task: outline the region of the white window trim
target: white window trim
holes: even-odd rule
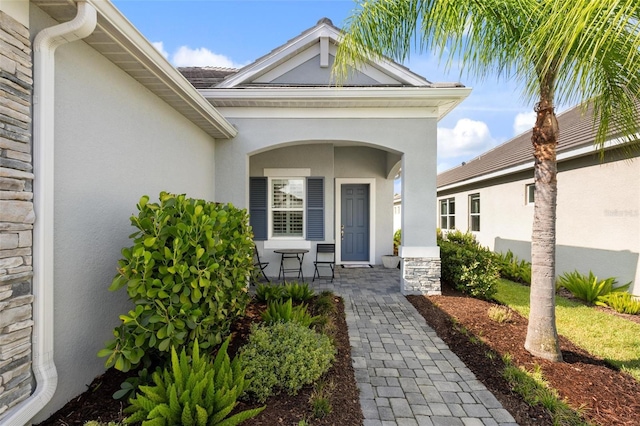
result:
[[[306,240],[306,204],[307,198],[306,177],[311,176],[311,168],[264,168],[263,174],[267,179],[268,200],[267,211],[268,238],[264,243],[264,248],[269,249],[292,248],[311,249],[311,242]],[[303,215],[303,235],[300,237],[274,237],[273,232],[272,203],[273,205],[272,182],[272,178],[281,179],[303,179],[303,205],[302,209]]]
[[[443,198],[439,200],[439,213],[438,222],[440,229],[444,232],[453,230],[456,227],[451,228],[449,227],[450,223],[450,219],[453,215],[454,220],[456,215],[450,213],[450,203],[452,200],[455,206],[456,200],[455,202],[455,197],[446,197],[448,198]],[[447,228],[442,228],[442,217],[443,217],[441,208],[442,208],[442,202],[446,202],[447,206],[447,214],[445,215],[447,218]]]
[[[525,204],[527,205],[531,205],[531,206],[535,204],[535,183],[530,183],[532,184],[525,184]],[[529,192],[529,188],[532,187],[534,188],[534,201],[530,201]]]
[[[472,217],[476,215],[479,219],[481,216],[481,208],[479,213],[472,213],[471,209],[472,203],[472,198],[477,196],[479,203],[480,201],[480,193],[472,193],[474,194],[469,194],[468,199],[469,224],[469,228],[468,226],[470,232],[481,232],[482,227],[480,225],[480,229],[476,231],[471,229],[472,227]],[[479,204],[479,209],[480,207],[480,203]]]
[[[341,237],[340,233],[341,219],[341,201],[342,185],[353,184],[369,184],[369,235],[370,239],[369,264],[375,264],[376,254],[375,248],[376,246],[376,207],[376,178],[336,178],[335,181],[335,231],[336,251],[335,255],[336,259],[336,264],[358,264],[364,262],[341,262]]]

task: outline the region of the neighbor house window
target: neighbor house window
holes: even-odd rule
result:
[[[305,178],[272,178],[270,181],[270,213],[271,237],[304,237],[304,231],[303,226],[304,222],[305,198]]]
[[[470,231],[476,231],[476,232],[480,231],[480,194],[473,194],[469,196],[470,227]]]
[[[440,229],[455,229],[455,198],[448,198],[440,201]]]
[[[527,184],[526,187],[526,204],[534,204],[535,200],[535,184]]]

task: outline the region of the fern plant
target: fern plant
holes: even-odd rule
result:
[[[303,302],[308,300],[312,298],[315,294],[313,290],[309,288],[308,283],[300,283],[294,282],[285,284],[284,288],[284,292],[285,298],[287,297],[292,299],[296,302]]]
[[[563,287],[570,291],[574,296],[587,302],[593,305],[600,298],[612,292],[624,292],[630,287],[631,283],[616,287],[617,281],[612,277],[600,280],[590,271],[588,276],[581,274],[577,271],[572,272],[567,272],[558,278],[558,286]]]
[[[241,361],[237,356],[231,362],[226,350],[231,339],[227,339],[220,348],[213,365],[206,354],[200,355],[197,339],[194,343],[192,356],[188,357],[184,347],[179,358],[174,346],[171,350],[171,367],[153,374],[154,385],[140,387],[137,396],[130,400],[131,404],[124,412],[131,415],[124,421],[128,424],[142,422],[143,426],[179,425],[190,426],[229,426],[236,425],[260,413],[265,407],[242,411],[227,418],[237,403],[237,399],[245,390],[249,383],[241,366]]]
[[[256,287],[256,292],[255,296],[257,301],[262,302],[268,302],[276,300],[282,300],[285,296],[285,290],[283,286],[276,284],[258,284]]]
[[[624,292],[618,292],[616,291],[600,297],[596,304],[602,306],[608,306],[620,313],[636,315],[640,312],[640,300],[635,299],[631,294]]]
[[[510,249],[505,253],[496,253],[496,259],[498,264],[500,276],[505,279],[530,285],[531,283],[531,263],[520,259],[514,255],[512,251]]]
[[[263,321],[269,325],[280,322],[295,322],[306,327],[310,327],[319,317],[313,317],[308,313],[306,304],[302,304],[297,306],[293,306],[292,299],[287,299],[287,302],[277,301],[269,302],[266,310],[262,314]]]

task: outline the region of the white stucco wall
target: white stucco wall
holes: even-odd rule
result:
[[[615,276],[621,284],[634,280],[633,294],[640,295],[640,161],[615,161],[601,164],[594,158],[576,160],[560,165],[558,176],[556,274],[560,275],[565,272],[576,270],[586,274],[590,271],[602,278]],[[520,175],[521,179],[509,182],[501,182],[483,187],[466,188],[461,192],[441,193],[438,200],[456,197],[456,229],[468,230],[469,205],[468,198],[470,194],[479,193],[481,206],[481,231],[475,233],[480,243],[493,250],[505,252],[510,249],[520,258],[530,260],[530,246],[533,216],[533,205],[526,205],[525,188],[527,184],[533,183],[533,178]]]
[[[112,294],[107,289],[116,271],[121,248],[131,245],[128,235],[135,230],[130,226],[129,217],[136,212],[135,206],[140,196],[147,193],[154,201],[162,190],[186,194],[199,198],[214,199],[214,140],[82,41],[59,47],[56,55],[55,178],[55,284],[55,338],[55,361],[59,377],[57,390],[53,399],[36,420],[42,420],[73,397],[85,390],[88,383],[104,370],[104,359],[97,358],[96,353],[112,335],[113,327],[119,324],[118,315],[130,309],[124,289]],[[32,35],[41,27],[55,24],[36,7],[32,7]]]
[[[264,152],[287,145],[301,145],[301,151],[292,150],[290,160],[279,159],[276,163],[288,167],[306,167],[309,163],[314,168],[323,168],[322,162],[327,161],[325,156],[315,156],[314,145],[325,143],[335,147],[334,178],[374,178],[376,185],[376,212],[375,263],[380,263],[381,256],[392,252],[393,217],[393,176],[389,179],[388,151],[411,154],[403,156],[407,166],[403,170],[403,202],[414,203],[408,210],[413,231],[407,235],[418,245],[435,247],[435,220],[430,213],[435,210],[436,128],[436,118],[401,119],[395,118],[364,119],[360,118],[254,118],[234,117],[233,108],[221,108],[221,112],[238,128],[239,134],[232,140],[216,142],[216,193],[219,199],[230,200],[235,206],[248,207],[248,174],[260,176],[259,170],[255,169],[253,159],[263,158]],[[329,241],[335,237],[327,233],[333,229],[333,203],[327,198],[325,221],[330,221],[325,238]],[[327,179],[325,186],[327,193],[333,190],[333,182]],[[276,261],[276,269],[280,259],[266,257],[269,262]],[[272,156],[287,157],[273,150]],[[305,276],[312,264],[307,265],[305,259]],[[269,265],[269,274],[273,276],[272,269],[273,265]]]
[[[638,158],[633,161],[619,161],[560,172],[558,179],[559,192],[557,215],[558,273],[575,269],[587,274],[590,269],[601,278],[616,276],[621,284],[634,280],[633,294],[640,295],[640,267],[639,263],[640,243],[640,162]]]

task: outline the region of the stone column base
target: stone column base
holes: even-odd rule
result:
[[[401,290],[402,294],[407,295],[441,295],[441,284],[440,280],[441,274],[441,262],[440,258],[411,257],[402,258],[401,265],[401,277],[402,275]]]

